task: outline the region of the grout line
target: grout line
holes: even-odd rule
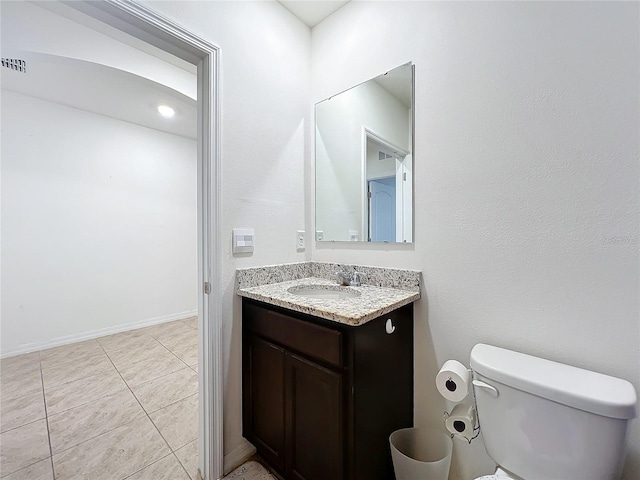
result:
[[[130,474],[123,478],[123,480],[125,480],[138,473],[152,465],[166,458],[171,455],[172,455],[173,452],[170,453],[143,467],[136,471]]]
[[[57,479],[56,478],[55,470],[53,460],[53,454],[51,442],[51,437],[49,425],[49,416],[47,407],[46,396],[44,385],[44,382],[42,366],[42,359],[39,351],[38,356],[41,377],[42,387],[42,392],[44,408],[45,420],[47,432],[47,437],[49,446],[51,470],[53,480]]]
[[[187,478],[191,479],[192,478],[186,468],[178,458],[175,454],[175,450],[170,446],[167,440],[162,433],[158,427],[150,416],[150,414],[154,413],[164,408],[168,407],[186,399],[194,395],[198,395],[198,397],[200,393],[198,385],[198,391],[194,394],[188,396],[164,406],[152,412],[147,412],[147,410],[140,404],[149,419],[158,432],[158,433],[165,442],[167,446],[178,463],[182,468],[186,472]],[[193,369],[183,361],[171,350],[165,345],[161,342],[155,337],[153,335],[149,334],[155,340],[164,348],[188,368],[193,371]],[[132,391],[132,393],[138,402],[139,404],[140,402],[131,388],[127,383],[127,387]],[[175,372],[172,372],[168,374],[157,378],[163,378]],[[144,382],[139,385],[153,381],[152,379],[148,382]],[[131,363],[137,363],[136,361]],[[183,447],[179,447],[177,450]],[[196,437],[196,442],[198,439]],[[191,442],[188,442],[186,445]],[[183,320],[177,320],[182,321]],[[114,366],[115,368],[115,363]],[[117,366],[116,369],[117,371]],[[124,382],[124,377],[123,380]],[[153,379],[156,380],[158,379]],[[138,472],[133,472],[136,473]]]
[[[158,380],[181,371],[181,370],[190,369],[189,365],[185,365],[174,371],[161,375],[160,376],[150,380],[145,381],[135,385],[134,387],[138,387]],[[131,391],[132,388],[124,379],[123,379]],[[117,374],[120,374],[119,370]]]
[[[171,453],[145,466],[141,469],[132,473],[124,478],[128,478],[143,469],[165,458],[170,455],[173,455],[187,475],[189,479],[191,476],[177,456],[167,441],[151,418],[149,413],[154,413],[162,409],[184,400],[195,395],[200,395],[199,387],[197,392],[180,399],[151,412],[148,412],[144,407],[129,385],[124,379],[108,353],[97,339],[92,339],[99,345],[118,375],[122,380],[125,385],[140,406],[144,414],[128,422],[127,422],[99,435],[97,435],[78,444],[61,451],[65,451],[83,444],[100,436],[111,432],[116,429],[140,419],[146,416],[158,432],[160,436],[165,442],[168,448]],[[49,457],[53,479],[55,480],[56,476],[53,460],[53,454],[49,424],[49,413],[47,407],[43,373],[41,351],[37,351],[38,355],[38,366],[40,374],[40,379],[42,398],[44,406],[44,410],[47,433],[47,438],[49,446]],[[150,382],[169,375],[184,368],[188,368],[192,371],[196,371],[189,365],[188,365],[173,352],[152,335],[147,334],[166,350],[179,360],[184,366],[180,369],[149,381]],[[78,379],[53,386],[53,388],[89,378],[95,376],[103,374],[108,372],[98,372]],[[89,401],[52,414],[55,415],[92,403]],[[19,471],[41,461],[46,460],[45,458],[24,467],[17,471]],[[104,396],[118,395],[121,391],[117,391]],[[42,420],[43,419],[38,419],[23,425],[22,426]],[[175,450],[177,450],[187,445],[192,442],[188,442],[188,443]],[[175,322],[184,322],[183,320],[175,320]],[[129,364],[138,363],[136,362],[129,362]],[[35,395],[35,391],[33,394],[27,394],[30,395]],[[87,358],[90,358],[95,355],[92,355]],[[141,385],[149,382],[143,382]],[[94,356],[100,355],[99,353]]]
[[[180,465],[187,476],[187,478],[191,480],[192,478],[185,466],[176,455],[176,454],[174,450],[173,454],[176,459],[177,460],[179,465]]]
[[[114,363],[114,367],[121,378],[135,399],[138,403],[148,419],[156,430],[167,446],[167,447],[172,454],[173,452],[167,441],[161,433],[156,425],[151,418],[149,414],[131,388],[124,379]],[[136,471],[126,477],[127,478],[138,472]],[[143,469],[147,467],[155,462],[149,464],[144,466]],[[114,362],[109,358],[112,363]],[[142,469],[138,470],[138,471],[142,470]]]
[[[85,439],[81,442],[70,446],[59,451],[54,455],[58,455],[69,450],[77,447],[106,434],[110,433],[119,428],[128,425],[145,417],[146,415],[143,413],[133,419],[120,424],[116,426],[111,429],[101,433]]]
[[[76,359],[68,359],[68,358],[62,361],[55,361],[52,363],[48,361],[46,358],[44,362],[46,365],[46,369],[50,369],[55,367],[59,367],[60,365],[64,365],[75,361],[79,361]],[[94,357],[104,354],[104,350],[103,352],[94,353],[87,355],[86,359],[84,359],[88,361]],[[40,363],[42,364],[43,362],[41,359]]]
[[[163,409],[185,400],[193,396],[198,395],[199,395],[199,391],[195,393],[182,398],[150,412],[147,414],[149,415],[153,414]]]
[[[47,438],[49,446],[49,457],[40,459],[28,465],[26,465],[12,473],[16,473],[28,468],[42,461],[49,459],[51,464],[52,474],[55,480],[54,472],[53,467],[52,450],[51,445],[48,424],[48,419],[46,407],[46,401],[44,395],[44,387],[42,377],[42,368],[41,370],[39,351],[38,353],[38,364],[40,373],[40,377],[42,389],[42,398],[44,406],[45,417],[24,424],[17,428],[28,425],[43,420],[45,420],[47,431]],[[14,430],[16,428],[2,432],[3,434],[10,431]],[[34,393],[29,395],[35,395],[35,391]],[[21,398],[19,397],[13,397],[16,398]]]
[[[82,376],[78,378],[73,378],[72,380],[66,381],[60,382],[62,383],[47,384],[47,388],[49,389],[59,387],[65,385],[67,385],[74,382],[86,379],[90,377],[98,375],[109,372],[110,371],[109,369],[105,369],[105,370],[93,372],[84,376]],[[44,381],[43,384],[44,386]]]
[[[93,399],[95,400],[90,400],[83,403],[78,404],[68,408],[65,408],[61,410],[51,414],[50,416],[55,416],[62,413],[73,409],[79,407],[84,406],[99,399]],[[91,377],[100,375],[104,375],[105,373],[109,373],[109,371],[104,371],[106,372],[101,372],[84,378],[76,381],[86,380]],[[116,390],[102,396],[102,398],[120,393],[122,393]],[[70,382],[63,385],[67,385],[74,382]],[[52,387],[56,388],[57,386]]]
[[[46,413],[45,416],[41,418],[27,422],[18,426],[0,432],[0,434],[4,434],[10,432],[28,425],[30,425],[37,422],[42,420],[46,420]]]

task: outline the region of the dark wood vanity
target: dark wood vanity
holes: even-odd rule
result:
[[[249,299],[243,297],[243,434],[257,449],[259,455],[286,480],[389,480],[394,478],[388,437],[394,430],[413,426],[413,303],[408,304],[356,327],[327,320]],[[387,334],[387,320],[396,328]]]

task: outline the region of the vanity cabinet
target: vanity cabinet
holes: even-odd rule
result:
[[[394,478],[388,437],[394,430],[413,426],[413,305],[409,304],[359,326],[350,326],[243,298],[243,434],[257,449],[262,458],[287,480],[388,480]]]

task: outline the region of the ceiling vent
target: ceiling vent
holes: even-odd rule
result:
[[[15,71],[26,73],[26,61],[19,59],[1,58],[2,67],[8,68]]]

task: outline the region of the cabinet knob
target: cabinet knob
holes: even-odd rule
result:
[[[386,332],[387,334],[391,334],[395,331],[396,327],[394,326],[392,321],[391,319],[387,319],[386,324]]]

